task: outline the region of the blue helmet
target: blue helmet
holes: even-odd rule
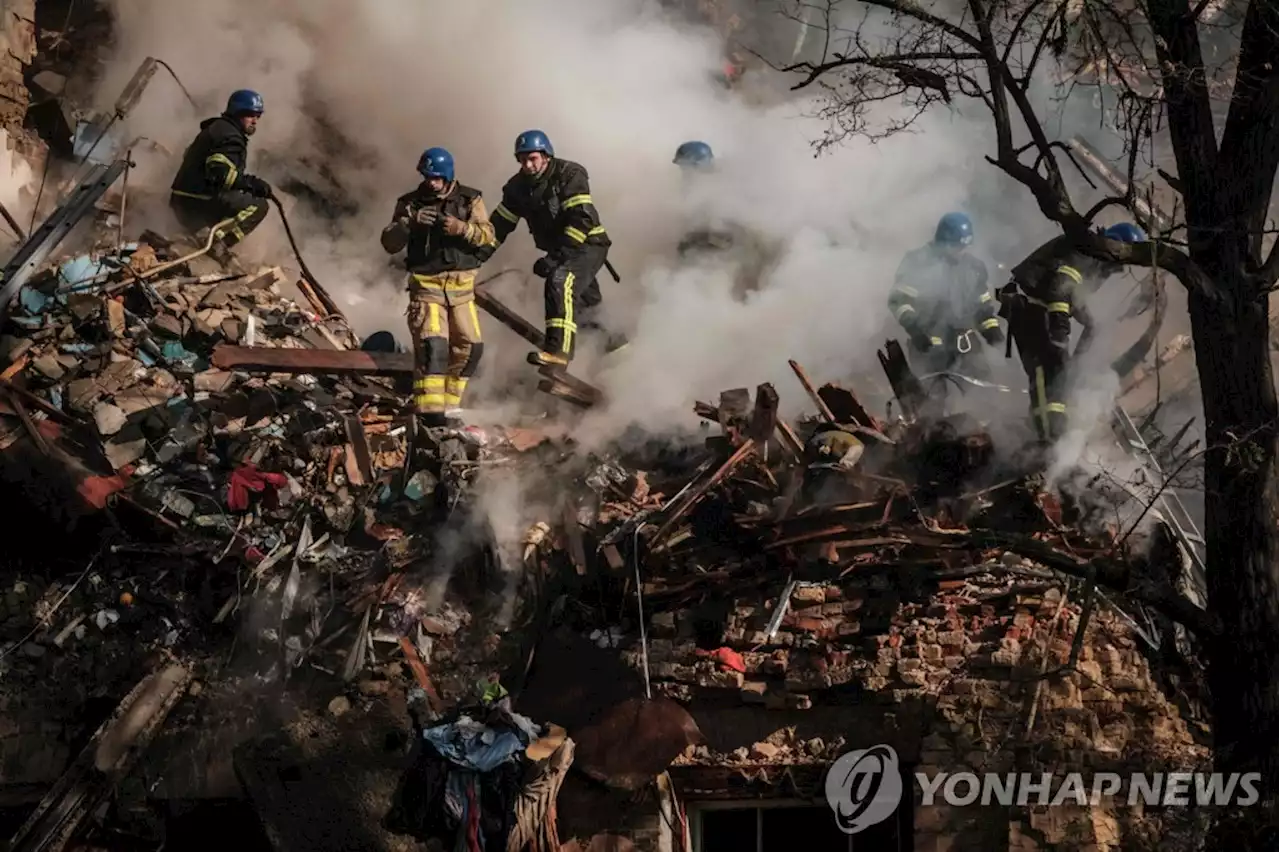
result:
[[[453,157],[449,151],[440,147],[432,147],[424,151],[419,160],[417,170],[424,178],[439,177],[449,182],[453,182],[455,173]]]
[[[1142,230],[1134,224],[1129,222],[1123,222],[1105,228],[1101,233],[1105,238],[1127,243],[1138,243],[1146,241],[1146,236]]]
[[[707,143],[700,141],[689,141],[679,145],[672,162],[683,167],[700,167],[709,165],[714,159],[713,151]]]
[[[944,215],[939,221],[936,227],[934,241],[940,244],[962,246],[967,246],[972,243],[974,234],[972,222],[966,214],[957,212],[952,212]]]
[[[514,152],[517,155],[535,152],[545,153],[549,157],[554,157],[554,149],[551,142],[545,133],[540,130],[533,129],[521,133],[515,141]]]
[[[225,111],[226,116],[235,117],[243,115],[262,115],[264,111],[264,99],[258,92],[246,89],[233,92],[228,99]]]

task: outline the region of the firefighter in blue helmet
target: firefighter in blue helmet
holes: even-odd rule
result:
[[[699,197],[705,188],[702,183],[716,168],[715,156],[710,145],[702,141],[688,141],[678,146],[672,162],[679,166],[687,181],[684,205],[688,210],[692,225],[684,234],[677,246],[677,254],[684,263],[706,261],[720,265],[728,262],[733,268],[733,297],[741,302],[747,294],[758,289],[770,258],[770,253],[761,237],[738,223],[725,220],[702,207],[708,199]]]
[[[592,197],[587,169],[575,162],[556,157],[551,141],[542,130],[528,130],[518,135],[513,149],[520,169],[503,187],[501,203],[494,210],[495,245],[489,255],[508,238],[523,218],[538,249],[545,253],[534,265],[533,272],[544,279],[545,339],[543,350],[530,354],[530,363],[562,369],[573,358],[579,333],[606,332],[594,318],[603,299],[596,276],[605,265],[611,242]],[[608,350],[621,348],[624,339],[606,334]]]
[[[232,92],[223,114],[201,121],[199,133],[186,150],[181,164],[171,185],[170,206],[183,227],[193,232],[208,228],[214,228],[213,254],[221,260],[226,258],[226,250],[242,240],[265,219],[272,191],[267,182],[246,170],[248,140],[254,133],[264,110],[264,101],[259,93],[249,90]]]
[[[1087,351],[1094,337],[1095,323],[1086,305],[1086,299],[1108,277],[1120,271],[1122,265],[1092,258],[1073,248],[1067,238],[1061,237],[1014,268],[1011,282],[1000,292],[1001,314],[1008,320],[1011,343],[1016,345],[1028,379],[1033,424],[1041,441],[1050,443],[1063,436],[1068,424],[1066,374],[1069,361]],[[1145,243],[1145,234],[1135,224],[1123,222],[1098,231],[1099,236],[1122,243]],[[1073,355],[1070,350],[1071,322],[1073,318],[1083,327]]]
[[[912,349],[919,354],[925,373],[951,370],[970,353],[981,347],[978,337],[995,346],[1004,340],[996,314],[998,305],[988,287],[987,265],[966,251],[973,241],[974,231],[970,218],[962,213],[948,213],[938,221],[932,242],[908,252],[899,266],[888,302],[889,310],[908,335]],[[985,374],[984,364],[979,359],[967,359],[965,371]]]
[[[381,233],[382,247],[392,255],[404,249],[410,298],[407,316],[414,353],[414,410],[426,426],[442,425],[448,418],[460,416],[464,391],[480,360],[483,346],[474,293],[475,274],[495,244],[494,233],[480,191],[456,181],[453,155],[444,148],[432,147],[423,152],[416,168],[423,181],[415,189],[397,199],[391,222]]]

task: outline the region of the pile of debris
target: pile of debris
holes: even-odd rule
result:
[[[131,750],[76,808],[76,820],[54,827],[40,821],[73,784],[66,775],[25,828],[27,841],[76,828],[127,773],[168,715],[200,725],[182,695],[237,696],[213,659],[240,638],[259,682],[306,682],[326,718],[355,717],[381,703],[413,711],[421,735],[477,785],[468,750],[483,727],[515,737],[502,772],[522,747],[536,750],[541,771],[562,780],[569,766],[606,787],[631,791],[696,767],[810,766],[818,773],[847,746],[843,738],[776,733],[741,746],[705,736],[691,714],[701,701],[789,712],[848,707],[868,695],[939,695],[975,678],[979,669],[1095,668],[1089,624],[1124,621],[1138,641],[1163,652],[1179,623],[1196,624],[1196,607],[1171,591],[1181,563],[1174,535],[1136,559],[1120,529],[1080,524],[1078,507],[1062,506],[998,454],[981,422],[936,411],[893,342],[880,355],[902,413],[891,423],[873,415],[851,390],[832,384],[816,388],[798,363],[791,366],[817,414],[789,424],[772,385],[731,390],[693,410],[721,428],[700,447],[661,447],[601,458],[531,428],[419,430],[405,413],[406,355],[365,352],[319,287],[300,281],[295,302],[281,268],[229,273],[194,247],[149,234],[43,268],[18,289],[0,343],[0,469],[53,516],[79,521],[105,514],[117,525],[110,548],[75,577],[4,601],[20,618],[7,623],[0,664],[22,683],[57,682],[87,694],[120,695],[108,678],[137,680],[157,666],[137,651],[156,648],[171,666],[142,679],[90,745],[141,706],[150,714]],[[534,518],[515,557],[497,545],[472,494],[481,470],[509,468],[558,495]],[[473,810],[441,819],[438,787],[396,797],[403,833],[449,832],[484,819]],[[131,663],[112,667],[72,653],[89,630],[132,649]],[[607,690],[574,681],[599,667],[573,661],[583,645],[618,665]],[[552,849],[556,822],[542,793],[524,827]],[[582,406],[596,398],[572,379],[556,393]],[[496,615],[513,574],[520,579],[515,609]],[[591,835],[562,809],[560,836]],[[979,704],[998,700],[977,687],[965,687]],[[1116,651],[1130,664],[1138,651],[1132,642]],[[520,821],[504,815],[494,837]],[[508,777],[503,802],[518,800]]]

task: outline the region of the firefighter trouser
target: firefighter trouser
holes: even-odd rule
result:
[[[483,350],[477,307],[468,290],[467,296],[446,300],[418,285],[424,279],[416,275],[413,280],[407,317],[414,348],[414,378],[413,399],[415,412],[419,414],[442,414],[448,410],[460,407],[469,378],[475,373]],[[465,274],[473,284],[474,272]]]
[[[1010,319],[1009,330],[1028,378],[1032,422],[1041,441],[1055,441],[1065,433],[1068,413],[1066,403],[1067,343],[1054,343],[1049,333],[1046,309],[1032,302],[1021,306]]]
[[[567,363],[572,359],[578,334],[584,331],[604,331],[594,317],[602,300],[597,275],[607,257],[607,249],[592,246],[585,248],[555,269],[546,279],[544,289],[545,311],[545,332],[544,355],[555,361]]]
[[[170,206],[181,225],[193,233],[208,227],[218,226],[215,239],[230,248],[242,240],[263,222],[269,211],[269,201],[241,191],[225,191],[215,197],[201,198],[173,193],[170,197]]]

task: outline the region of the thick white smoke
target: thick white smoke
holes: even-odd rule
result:
[[[395,196],[416,185],[415,160],[425,146],[444,145],[455,154],[459,178],[484,190],[493,207],[502,183],[516,170],[510,147],[516,134],[530,126],[545,129],[563,157],[581,162],[590,170],[594,197],[616,245],[610,257],[625,279],[620,285],[602,277],[608,319],[634,332],[634,344],[601,377],[613,402],[590,431],[606,435],[633,418],[652,428],[688,423],[690,402],[728,387],[775,381],[791,413],[806,405],[785,364],[794,357],[822,380],[845,377],[872,364],[890,319],[884,300],[902,252],[929,239],[941,213],[968,208],[980,228],[1014,221],[1032,206],[1023,195],[987,200],[986,210],[969,207],[975,186],[997,175],[980,157],[987,149],[984,116],[971,123],[945,111],[928,115],[913,132],[879,145],[856,141],[816,159],[810,145],[825,129],[804,97],[763,108],[747,106],[713,82],[721,50],[713,32],[670,20],[642,1],[508,0],[483,4],[309,0],[230,0],[214,7],[163,0],[114,0],[120,39],[102,95],[109,100],[147,54],[167,59],[211,116],[231,89],[249,86],[264,93],[268,111],[252,144],[251,165],[306,157],[329,168],[360,207],[337,236],[316,222],[301,222],[307,260],[331,291],[364,297],[349,312],[363,334],[384,326],[402,335],[403,285],[376,243]],[[734,302],[714,271],[674,268],[673,245],[694,206],[671,159],[679,142],[700,138],[715,147],[720,167],[710,196],[716,212],[760,230],[786,249],[761,292],[745,305]],[[180,151],[194,133],[197,117],[161,76],[130,120],[131,128]],[[485,322],[489,381],[474,382],[479,395],[495,389],[501,364],[521,363],[526,346],[494,322]],[[517,303],[536,323],[542,307],[536,281],[522,273],[498,284],[495,292]],[[528,266],[536,256],[522,228],[485,271]],[[331,153],[318,118],[360,147],[359,153]],[[171,163],[155,165],[154,182],[168,181]]]

